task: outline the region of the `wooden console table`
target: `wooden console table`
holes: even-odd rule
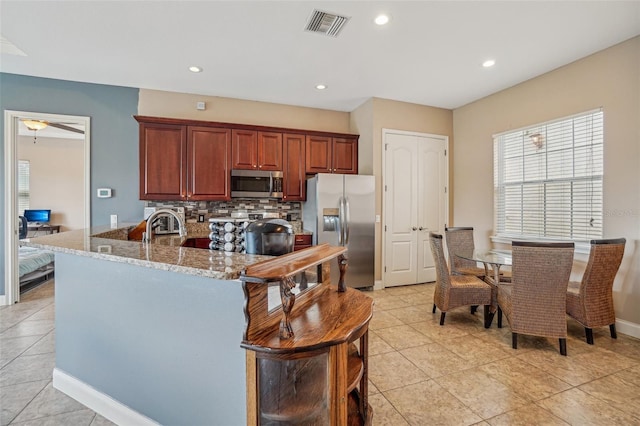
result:
[[[368,401],[368,325],[373,313],[373,300],[356,289],[346,288],[343,277],[347,267],[346,248],[322,244],[249,266],[241,275],[245,297],[245,310],[246,326],[241,346],[246,349],[247,381],[247,425],[293,424],[370,425],[373,413]],[[341,274],[339,286],[330,284],[330,260],[337,259]],[[273,307],[274,295],[280,295],[277,305]]]

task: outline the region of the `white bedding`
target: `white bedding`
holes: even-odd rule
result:
[[[53,262],[54,260],[54,252],[31,247],[20,246],[19,249],[19,275],[22,277],[27,274],[35,271],[40,268]]]

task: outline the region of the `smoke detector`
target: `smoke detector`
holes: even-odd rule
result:
[[[309,18],[306,26],[305,31],[321,34],[333,37],[337,37],[340,32],[346,23],[349,21],[350,17],[343,16],[315,9]]]

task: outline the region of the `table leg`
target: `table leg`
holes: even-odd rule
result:
[[[499,283],[500,268],[500,264],[493,264],[494,279],[493,283],[489,282],[492,288],[492,303],[489,309],[485,309],[485,328],[490,328],[494,317],[497,310],[497,291]]]

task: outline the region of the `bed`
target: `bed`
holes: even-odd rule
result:
[[[54,269],[54,252],[32,247],[20,246],[18,248],[19,278],[21,292],[27,290],[35,285],[48,280],[53,277]],[[25,238],[27,233],[27,221],[23,216],[19,216],[20,221],[19,226],[19,239]]]
[[[53,276],[54,270],[54,252],[32,247],[21,246],[18,251],[20,286],[22,291],[23,286],[29,286],[49,279]]]

